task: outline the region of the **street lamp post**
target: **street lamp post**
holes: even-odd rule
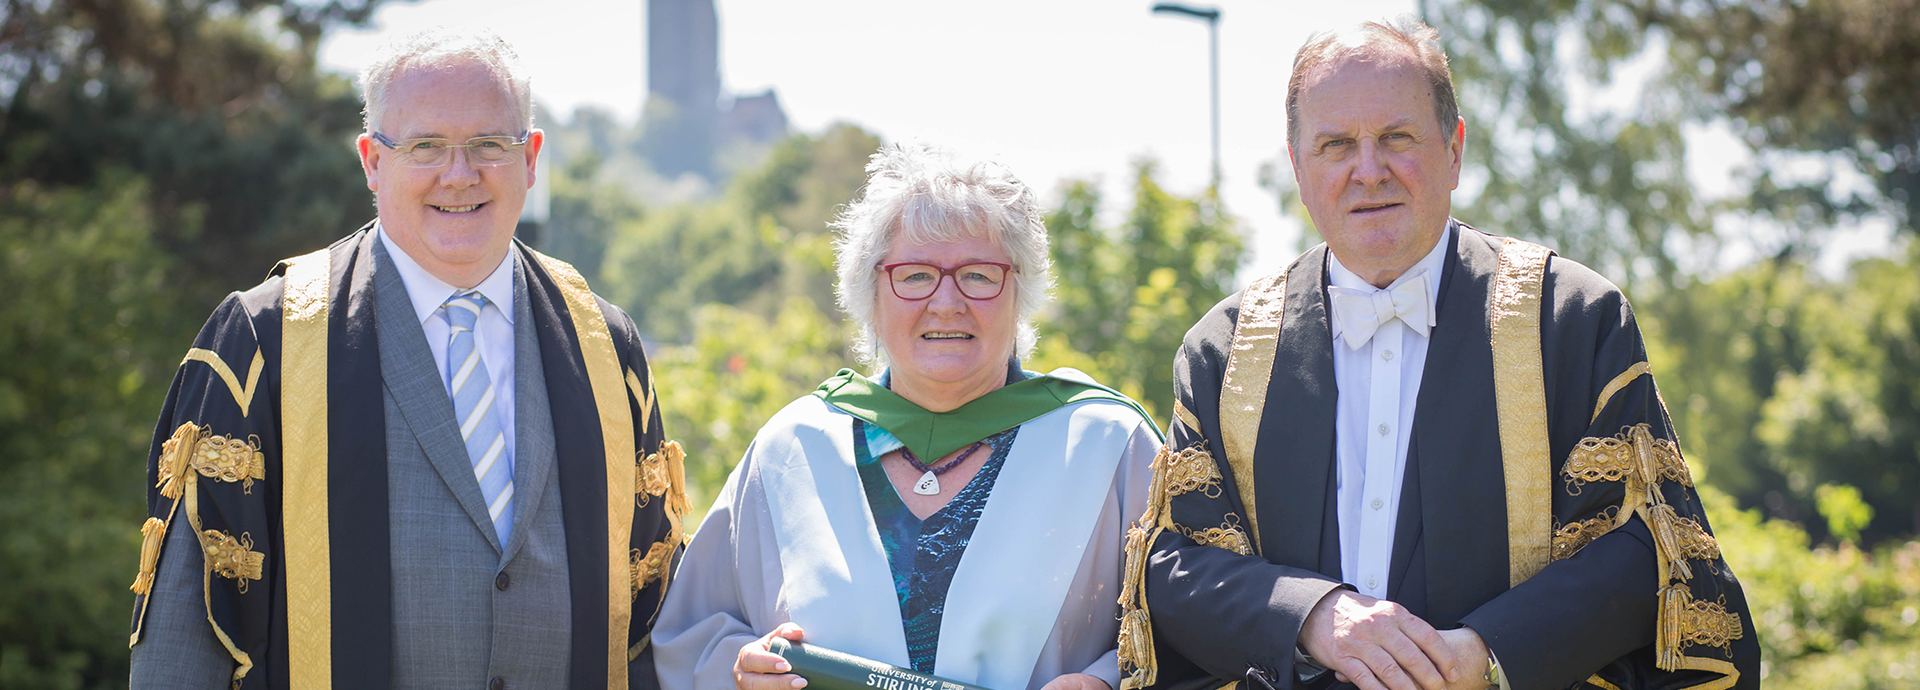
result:
[[[1212,189],[1217,193],[1221,177],[1218,37],[1217,28],[1221,11],[1215,7],[1199,7],[1171,2],[1159,2],[1152,6],[1151,11],[1156,14],[1170,14],[1187,16],[1205,21],[1209,29],[1210,49],[1211,138],[1212,166]]]

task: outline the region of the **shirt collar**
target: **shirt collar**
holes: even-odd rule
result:
[[[376,232],[394,263],[415,309],[418,320],[423,323],[444,305],[447,299],[462,291],[428,272],[409,255],[392,242],[376,220]],[[514,252],[509,251],[495,270],[474,289],[497,307],[510,324],[514,322],[513,295],[513,272],[510,267]]]
[[[1340,263],[1337,257],[1329,250],[1328,284],[1334,286],[1362,290],[1373,291],[1397,287],[1409,280],[1422,279],[1427,281],[1427,294],[1429,313],[1437,313],[1438,289],[1446,255],[1452,235],[1452,223],[1448,222],[1434,247],[1418,262],[1385,288],[1377,288]],[[1330,319],[1333,336],[1337,338],[1342,332],[1338,319]]]

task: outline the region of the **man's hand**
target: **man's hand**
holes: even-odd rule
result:
[[[1443,690],[1466,677],[1456,649],[1450,646],[1433,627],[1394,602],[1383,601],[1340,588],[1319,600],[1304,623],[1299,643],[1314,661],[1336,672],[1339,680],[1355,684],[1363,690]]]
[[[1112,690],[1104,680],[1092,675],[1080,673],[1073,673],[1059,676],[1053,679],[1043,686],[1040,690]]]
[[[776,636],[783,637],[790,641],[802,641],[804,631],[796,624],[789,622],[778,626],[775,630],[760,638],[743,646],[738,653],[733,671],[737,690],[787,690],[806,687],[806,679],[791,674],[791,664],[782,657],[769,651],[769,640]]]
[[[1461,671],[1460,676],[1450,687],[1454,690],[1485,690],[1487,685],[1484,679],[1487,671],[1489,651],[1481,637],[1470,628],[1462,627],[1454,630],[1438,631],[1439,635],[1452,651]]]

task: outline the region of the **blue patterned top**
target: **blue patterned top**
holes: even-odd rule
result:
[[[1019,428],[1013,428],[985,439],[992,453],[976,474],[949,503],[923,521],[908,510],[877,458],[903,445],[886,431],[855,419],[855,438],[864,442],[855,444],[856,463],[881,541],[889,561],[901,609],[902,621],[912,668],[921,673],[933,673],[945,599],[953,577]]]

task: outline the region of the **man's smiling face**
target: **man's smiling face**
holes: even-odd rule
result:
[[[1299,141],[1292,142],[1292,157],[1302,199],[1317,229],[1341,263],[1376,285],[1384,286],[1432,250],[1450,215],[1450,193],[1458,185],[1464,132],[1459,123],[1439,123],[1431,88],[1412,59],[1397,55],[1376,55],[1367,57],[1347,56],[1317,68],[1308,76],[1300,98]]]
[[[504,165],[477,167],[464,149],[456,149],[451,161],[438,168],[412,168],[398,162],[395,151],[362,134],[358,145],[370,189],[374,191],[380,223],[393,242],[430,273],[458,287],[470,287],[486,277],[506,254],[532,182],[542,136],[538,130],[528,131],[505,81],[477,63],[408,67],[391,82],[379,132],[394,141],[437,136],[460,144],[476,136],[529,136],[521,155]]]

